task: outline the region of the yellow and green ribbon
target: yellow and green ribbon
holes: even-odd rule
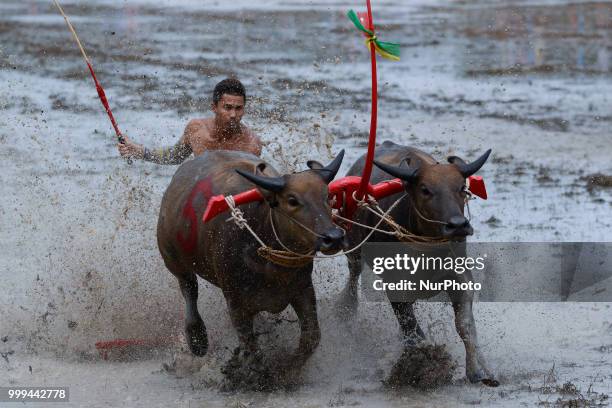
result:
[[[378,40],[374,32],[365,28],[358,17],[356,11],[350,10],[347,14],[348,18],[352,21],[356,28],[363,32],[367,37],[365,43],[369,50],[371,44],[373,44],[375,49],[378,54],[385,58],[396,61],[400,61],[400,44],[389,42],[385,42]]]

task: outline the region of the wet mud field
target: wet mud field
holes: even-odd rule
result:
[[[452,309],[448,303],[418,304],[416,314],[432,343],[445,345],[454,370],[447,385],[425,390],[409,387],[389,387],[386,381],[403,354],[397,324],[388,303],[362,302],[354,320],[337,318],[334,305],[348,275],[345,259],[316,261],[314,274],[322,336],[320,347],[302,370],[264,393],[243,389],[223,392],[223,371],[237,343],[221,291],[201,280],[199,308],[208,328],[210,347],[207,357],[195,360],[185,353],[181,338],[183,302],[175,279],[166,271],[157,248],[155,230],[161,197],[176,167],[137,162],[130,166],[119,158],[111,129],[79,53],[66,26],[50,2],[5,0],[0,5],[0,212],[0,386],[70,386],[70,406],[284,407],[527,406],[607,406],[612,390],[612,310],[608,302],[476,303],[475,314],[482,349],[501,384],[495,389],[465,382],[464,348],[454,329]],[[490,199],[471,202],[473,241],[612,241],[612,103],[612,4],[604,2],[494,2],[438,1],[402,2],[373,1],[379,37],[403,44],[401,62],[379,61],[379,141],[390,140],[418,147],[442,160],[451,153],[472,160],[491,147],[494,155],[480,172],[487,184]],[[369,65],[364,44],[344,14],[361,3],[285,1],[215,3],[96,0],[89,2],[63,2],[105,88],[121,129],[136,141],[151,147],[174,144],[189,119],[208,115],[209,94],[217,81],[234,74],[246,84],[249,100],[244,122],[254,128],[266,143],[263,156],[284,171],[302,170],[309,159],[326,161],[342,148],[348,149],[340,175],[365,151],[369,125],[370,93]],[[296,346],[299,332],[294,313],[288,309],[280,315],[261,315],[255,325],[267,359],[279,361]],[[118,338],[162,343],[100,357],[93,344]]]

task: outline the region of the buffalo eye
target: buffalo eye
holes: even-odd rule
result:
[[[426,196],[431,196],[432,194],[431,192],[426,186],[422,185],[421,188],[421,193]]]
[[[298,207],[300,204],[299,200],[297,198],[293,196],[289,196],[288,199],[288,204],[293,207]]]

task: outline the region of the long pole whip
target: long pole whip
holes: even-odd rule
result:
[[[114,129],[119,143],[124,143],[125,139],[122,134],[118,126],[110,107],[103,88],[97,79],[96,75],[90,60],[87,55],[83,47],[75,30],[61,6],[57,0],[53,0],[55,5],[59,10],[72,34],[78,46],[87,65],[94,82],[99,97],[104,107]],[[131,158],[127,158],[130,165],[132,162]]]

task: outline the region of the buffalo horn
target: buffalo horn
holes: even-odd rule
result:
[[[345,152],[343,148],[338,154],[333,160],[333,161],[326,166],[318,169],[313,166],[315,162],[311,161],[307,162],[308,167],[319,172],[324,181],[328,184],[334,179],[341,165]]]
[[[455,157],[449,158],[449,161],[457,166],[462,176],[466,178],[476,173],[484,164],[487,160],[491,152],[491,149],[488,149],[484,154],[474,161],[469,163],[466,163],[461,160],[456,160],[450,161]]]
[[[414,167],[398,167],[387,164],[374,160],[373,163],[382,170],[395,177],[397,177],[405,181],[409,181],[413,180],[416,176],[419,169]]]
[[[256,185],[266,190],[274,192],[279,192],[283,190],[285,186],[285,181],[283,177],[270,177],[262,176],[251,173],[245,172],[236,168],[235,171],[243,177],[250,181]]]

